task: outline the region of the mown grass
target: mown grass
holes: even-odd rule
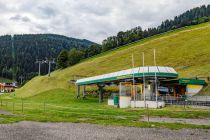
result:
[[[144,122],[140,121],[140,118],[148,114],[147,110],[142,108],[138,109],[133,109],[129,108],[125,109],[116,108],[108,106],[106,102],[102,104],[98,104],[98,98],[94,97],[89,97],[85,99],[76,99],[73,93],[63,89],[56,89],[48,91],[42,93],[31,97],[22,98],[16,97],[12,94],[10,95],[10,99],[1,97],[0,109],[6,110],[14,113],[14,115],[1,115],[0,123],[8,123],[26,120],[34,121],[49,122],[63,122],[86,123],[90,123],[106,125],[124,126],[145,127],[161,127],[174,129],[185,128],[201,128],[210,129],[210,126],[201,126],[185,124],[171,123],[162,123]],[[150,109],[149,112],[150,116],[160,116],[176,118],[210,118],[210,110],[206,109],[195,109],[188,107],[171,106],[161,109]]]

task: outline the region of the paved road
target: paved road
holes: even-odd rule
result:
[[[187,129],[175,130],[164,129],[160,129],[150,128],[152,129],[144,128],[122,127],[114,127],[108,126],[110,127],[89,124],[75,123],[51,123],[29,122],[25,121],[21,122],[12,124],[6,124],[0,125],[0,139],[3,140],[99,140],[155,140],[181,140],[179,139],[186,140],[200,140],[200,139],[204,140],[210,139],[210,130]]]

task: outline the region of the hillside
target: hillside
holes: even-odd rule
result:
[[[0,69],[1,77],[9,78],[10,79],[15,78],[13,79],[19,80],[19,76],[24,76],[24,79],[29,79],[36,75],[38,70],[38,66],[39,65],[35,64],[36,59],[45,59],[46,57],[51,58],[56,58],[60,52],[60,51],[64,49],[69,50],[73,48],[82,49],[86,48],[91,45],[96,43],[86,40],[82,40],[68,37],[54,34],[26,34],[22,35],[13,35],[15,36],[8,35],[4,36],[0,36]],[[48,66],[44,63],[42,66],[41,72],[42,74],[46,74],[48,70]],[[53,65],[52,70],[56,67]]]
[[[148,38],[143,40],[106,53],[100,55],[80,63],[72,67],[66,68],[66,69],[53,72],[51,77],[49,79],[47,76],[35,77],[30,81],[23,87],[16,92],[17,97],[25,97],[35,95],[49,90],[61,88],[68,89],[71,93],[75,91],[75,86],[71,85],[69,86],[67,81],[72,78],[76,75],[80,75],[91,76],[131,68],[131,55],[134,54],[135,66],[141,66],[142,64],[141,56],[142,52],[145,52],[145,65],[153,65],[153,48],[156,48],[157,54],[157,65],[174,67],[180,75],[182,77],[186,77],[205,76],[210,75],[210,34],[210,22],[207,23],[189,27],[155,36]]]
[[[182,28],[183,27],[200,24],[203,23],[210,21],[210,5],[201,5],[203,6],[193,8],[193,9],[188,10],[181,14],[177,16],[176,16],[172,19],[168,19],[162,22],[159,26],[146,29],[142,30],[141,26],[136,27],[126,31],[122,31],[118,32],[116,36],[111,36],[106,39],[102,42],[102,50],[104,51],[112,49],[129,43],[155,35],[169,31]]]

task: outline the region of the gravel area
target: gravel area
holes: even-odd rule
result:
[[[210,118],[197,119],[193,119],[177,118],[172,118],[164,117],[154,116],[150,116],[149,119],[150,122],[155,122],[170,123],[180,123],[187,124],[202,125],[210,125]],[[146,116],[144,116],[139,120],[144,121],[148,121],[148,117]]]
[[[0,114],[7,115],[12,115],[12,113],[10,112],[5,111],[1,110],[0,109]]]
[[[198,140],[203,139],[201,140],[206,140],[210,139],[210,130],[196,129],[188,129],[172,130],[168,129],[146,128],[123,127],[103,126],[90,124],[76,123],[46,123],[34,122],[24,121],[19,123],[9,124],[0,124],[0,139],[3,140],[85,140],[109,140],[107,139],[116,140],[141,140],[139,139],[154,140],[158,139],[161,140]]]

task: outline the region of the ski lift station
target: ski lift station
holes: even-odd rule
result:
[[[97,76],[80,79],[76,81],[77,91],[77,97],[80,97],[81,88],[83,96],[87,95],[86,94],[86,86],[91,85],[97,85],[99,92],[99,103],[103,102],[104,94],[104,86],[116,85],[119,89],[119,93],[111,93],[113,94],[109,97],[113,97],[108,100],[108,105],[117,106],[121,108],[133,107],[131,108],[138,107],[145,107],[147,106],[151,108],[160,108],[165,106],[165,101],[169,98],[172,100],[179,100],[180,96],[190,97],[198,93],[202,89],[205,84],[205,80],[191,79],[178,78],[178,73],[172,67],[156,66],[146,66],[142,67],[138,67],[130,69],[120,71]]]

